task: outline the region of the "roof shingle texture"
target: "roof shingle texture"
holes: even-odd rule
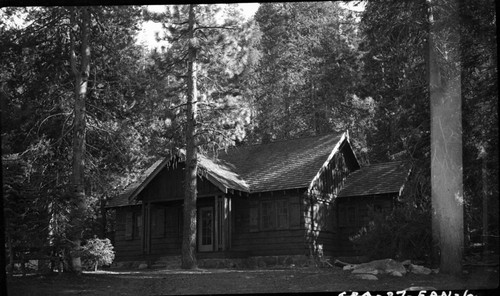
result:
[[[213,161],[228,167],[235,172],[248,188],[248,192],[261,192],[300,188],[308,187],[315,176],[328,158],[336,144],[340,141],[342,134],[330,134],[320,136],[275,142],[264,144],[231,148],[225,153],[220,153],[217,160]]]
[[[405,181],[408,175],[409,171],[408,167],[402,162],[388,162],[386,163],[374,164],[362,168],[352,173],[346,178],[344,186],[339,195],[339,197],[355,196],[362,196],[388,193],[399,192]]]

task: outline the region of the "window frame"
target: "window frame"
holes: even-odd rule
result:
[[[275,207],[274,205],[276,219],[275,228],[278,229],[289,229],[290,223],[289,214],[290,216],[289,209],[289,204],[287,199],[277,199],[279,200],[275,200]],[[280,217],[285,217],[283,225],[280,225]],[[282,211],[287,213],[280,213],[280,209],[285,209],[285,211]],[[279,205],[281,206],[283,207],[279,207]]]
[[[274,200],[261,200],[260,203],[260,230],[272,230],[276,229],[276,209]],[[265,206],[265,204],[267,204],[270,206]],[[264,209],[266,209],[266,212],[264,212]]]
[[[289,200],[285,198],[276,199],[262,200],[259,201],[259,231],[267,231],[289,229],[290,227],[290,209]]]

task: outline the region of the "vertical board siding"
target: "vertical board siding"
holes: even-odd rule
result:
[[[184,196],[183,184],[184,176],[184,163],[180,163],[175,166],[167,166],[160,172],[151,181],[143,190],[140,194],[142,199],[144,202],[151,201],[160,201],[181,200]],[[205,178],[201,177],[198,177],[197,184],[197,189],[198,195],[210,195],[223,194],[218,188]]]
[[[342,145],[338,152],[333,157],[326,167],[324,167],[319,177],[313,185],[311,189],[318,194],[328,195],[332,195],[336,196],[342,188],[345,180],[349,173],[359,168],[355,159],[349,154],[352,154],[351,149],[348,149],[349,145]]]
[[[171,204],[165,204],[151,203],[151,236],[148,242],[148,252],[143,252],[143,243],[140,236],[136,232],[138,231],[137,222],[132,226],[128,226],[133,220],[126,217],[132,217],[136,218],[141,212],[141,206],[127,207],[116,208],[116,218],[115,241],[114,247],[116,256],[115,261],[139,260],[143,260],[146,253],[154,255],[179,255],[181,251],[181,235],[182,231],[181,216],[181,207],[179,203]],[[134,227],[134,235],[130,237],[126,237],[126,229]]]
[[[134,260],[142,255],[142,243],[140,237],[132,234],[135,227],[133,217],[141,213],[141,205],[137,206],[123,207],[116,209],[116,220],[114,246],[116,256],[115,260],[118,261]]]
[[[180,223],[182,220],[182,207],[180,202],[170,202],[168,203],[153,203],[151,204],[154,210],[152,220],[160,221],[164,224],[158,225],[160,229],[155,229],[153,222],[152,225],[152,231],[157,234],[151,238],[151,255],[178,255],[181,253],[182,233],[182,224]],[[155,218],[154,214],[158,214]]]

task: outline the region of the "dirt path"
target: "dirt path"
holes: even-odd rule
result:
[[[174,270],[116,271],[87,272],[80,276],[75,276],[68,274],[44,276],[11,277],[7,280],[9,295],[161,295],[184,294],[223,294],[254,293],[269,293],[343,291],[399,291],[413,286],[426,287],[433,287],[439,290],[461,290],[492,289],[498,287],[498,269],[475,271],[460,277],[453,277],[441,274],[427,275],[408,274],[400,278],[387,275],[379,276],[379,281],[360,280],[353,277],[350,273],[339,268],[321,269],[311,268],[293,269],[236,270],[228,269],[213,269],[192,271]]]

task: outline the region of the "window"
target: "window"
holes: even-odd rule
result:
[[[260,227],[261,230],[286,229],[289,227],[289,217],[288,200],[268,200],[260,202],[260,208],[261,212],[260,219],[261,222]]]
[[[127,240],[138,239],[142,237],[142,216],[140,212],[134,212],[130,211],[125,214],[125,239]]]
[[[261,229],[267,230],[270,229],[274,229],[275,227],[275,223],[276,215],[275,211],[274,202],[272,201],[262,201],[261,204]]]
[[[280,200],[276,201],[276,215],[277,217],[276,222],[277,220],[276,227],[277,229],[281,229],[288,228],[288,204],[287,200]]]

